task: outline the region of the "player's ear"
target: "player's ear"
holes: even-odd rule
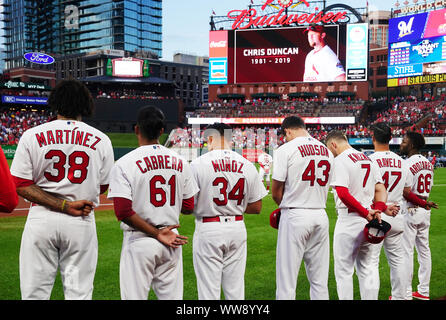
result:
[[[326,38],[326,33],[324,32],[322,33],[321,34],[321,38],[324,39]]]
[[[136,124],[134,130],[136,135],[139,135],[140,131],[138,124],[137,126]]]

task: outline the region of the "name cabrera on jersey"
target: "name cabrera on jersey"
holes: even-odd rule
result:
[[[313,49],[307,56],[305,62],[305,68],[304,81],[333,81],[339,76],[345,73],[345,71],[342,65],[337,56],[328,45],[327,45],[317,52]]]
[[[317,140],[311,137],[298,137],[278,148],[275,153],[273,164],[273,174],[272,178],[277,181],[285,182],[283,197],[279,208],[300,208],[325,209],[330,180],[332,174],[333,156],[326,146]]]
[[[350,148],[337,156],[334,161],[333,176],[331,185],[334,189],[336,186],[348,188],[351,195],[365,208],[370,208],[373,202],[375,194],[375,185],[383,182],[378,166],[368,157],[365,154]],[[334,191],[335,200],[337,209],[345,209],[347,208],[337,195],[336,191]]]
[[[245,211],[249,203],[253,203],[259,201],[268,194],[262,182],[254,165],[249,161],[237,153],[230,150],[213,150],[203,155],[191,162],[191,167],[196,181],[199,187],[204,192],[200,192],[196,198],[196,206],[194,212],[195,217],[209,217],[223,215],[242,215]]]
[[[195,182],[188,162],[175,152],[160,145],[144,145],[130,152],[118,160],[112,168],[108,198],[120,197],[131,200],[133,204],[133,209],[142,219],[155,226],[161,225],[165,226],[178,224],[183,199],[192,198],[199,190]],[[121,229],[126,230],[133,230],[126,224],[121,222]]]
[[[15,176],[23,179],[30,180],[45,191],[72,201],[83,199],[92,201],[96,207],[99,203],[100,185],[109,185],[109,175],[114,163],[114,156],[111,141],[104,133],[80,121],[62,120],[55,120],[26,130],[19,141],[10,172]]]
[[[389,151],[385,151],[381,152],[376,152],[368,157],[378,166],[384,184],[388,192],[387,201],[388,204],[392,203],[396,203],[401,206],[403,203],[403,192],[404,188],[409,186],[408,173],[407,167],[405,166],[404,161],[401,157],[393,152]]]
[[[411,187],[411,191],[417,195],[423,197],[428,198],[433,185],[434,167],[430,161],[423,156],[418,154],[419,155],[414,155],[404,161],[408,171],[408,180],[407,187]]]

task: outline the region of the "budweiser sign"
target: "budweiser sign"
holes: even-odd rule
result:
[[[348,13],[346,11],[334,13],[321,11],[316,7],[314,13],[300,13],[286,14],[286,8],[290,7],[293,8],[299,5],[304,5],[309,8],[309,3],[306,1],[298,1],[293,5],[293,0],[284,1],[278,0],[279,7],[275,5],[275,0],[267,0],[258,12],[255,8],[240,10],[232,10],[227,15],[229,19],[234,20],[232,27],[232,29],[247,29],[251,27],[281,26],[285,26],[293,24],[301,24],[336,23],[345,19]],[[277,14],[267,15],[261,13],[269,6],[279,10]]]

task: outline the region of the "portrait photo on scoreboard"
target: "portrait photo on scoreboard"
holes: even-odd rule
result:
[[[235,30],[234,45],[235,50],[234,59],[234,83],[299,82],[329,82],[346,80],[346,25],[312,25],[305,27],[255,30]]]

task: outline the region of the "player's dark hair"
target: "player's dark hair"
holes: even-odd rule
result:
[[[372,125],[371,129],[374,137],[377,142],[383,144],[388,144],[391,139],[392,135],[391,129],[389,125],[386,123],[383,122]]]
[[[147,139],[152,140],[157,139],[160,137],[162,129],[165,128],[165,117],[163,113],[158,107],[150,106],[145,106],[139,109],[137,117],[137,124],[140,130],[141,135]]]
[[[333,140],[343,140],[348,142],[348,140],[346,136],[342,131],[338,130],[331,130],[327,135],[325,139],[325,142],[328,143],[328,141]]]
[[[49,107],[56,113],[61,116],[74,119],[80,116],[90,117],[93,113],[94,107],[93,99],[89,90],[82,82],[75,80],[63,80],[56,85],[51,91],[48,101]]]
[[[284,119],[281,125],[282,132],[285,129],[306,129],[306,127],[305,123],[303,119],[297,116],[289,116]]]
[[[425,140],[422,134],[421,134],[417,132],[410,131],[405,134],[411,143],[414,149],[418,150],[418,151],[425,146]]]
[[[225,130],[232,130],[231,126],[227,125],[229,124],[219,123],[215,123],[210,125],[209,125],[205,128],[204,137],[205,138],[206,138],[213,132],[217,131],[221,137],[224,137],[225,135]]]

